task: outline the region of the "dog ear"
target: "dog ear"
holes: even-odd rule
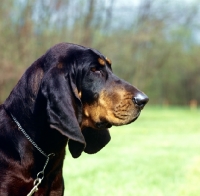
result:
[[[88,153],[89,154],[93,154],[99,151],[105,146],[106,146],[109,141],[110,141],[111,137],[109,132],[108,129],[99,130],[91,128],[86,128],[82,130],[82,135],[83,133],[86,142],[86,146],[84,150],[84,152]]]
[[[86,128],[82,130],[82,135],[83,133],[86,143],[86,148],[85,146],[84,152],[89,153],[87,154],[92,154],[96,153],[102,149],[110,140],[111,139],[109,131],[107,129],[103,130],[99,130],[91,128]],[[68,144],[70,152],[73,152],[74,155],[79,156],[79,153],[81,149],[81,144],[73,140],[69,140],[69,142]]]
[[[43,79],[43,82],[41,88],[42,95],[45,97],[47,106],[46,106],[48,121],[50,127],[57,130],[62,134],[68,138],[76,143],[78,147],[75,152],[72,148],[70,151],[74,158],[80,156],[86,145],[84,137],[81,132],[80,126],[79,125],[82,119],[81,113],[82,109],[82,104],[78,96],[78,92],[75,86],[74,82],[71,78],[69,73],[66,75],[60,70],[55,67],[48,71],[48,72]]]

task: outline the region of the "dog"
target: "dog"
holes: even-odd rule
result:
[[[131,123],[139,117],[141,111],[149,99],[146,95],[135,87],[113,74],[110,60],[104,56],[97,50],[70,43],[60,43],[51,48],[28,68],[3,104],[0,107],[0,196],[23,196],[27,195],[42,196],[60,196],[64,194],[64,184],[62,174],[62,170],[65,153],[66,144],[73,158],[79,157],[83,151],[89,154],[95,153],[102,149],[111,139],[108,128],[112,126],[118,126]]]

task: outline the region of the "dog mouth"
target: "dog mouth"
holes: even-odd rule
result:
[[[95,124],[96,128],[101,129],[107,128],[111,128],[112,126],[112,124],[108,122],[104,121],[105,122],[98,122]]]
[[[141,110],[139,110],[135,118],[134,118],[132,122],[136,120],[137,120],[137,119],[140,115],[141,114]]]
[[[136,116],[134,116],[131,120],[127,121],[126,122],[126,123],[121,122],[119,123],[113,123],[106,121],[108,120],[102,119],[102,121],[95,123],[95,127],[98,129],[105,129],[110,128],[114,125],[115,126],[119,126],[129,124],[137,120],[140,115],[141,111],[142,110],[139,110]]]
[[[138,114],[133,120],[128,123],[129,124],[137,120],[140,115],[140,111]]]
[[[141,111],[139,111],[137,115],[135,116],[137,117],[135,117],[130,121],[127,123],[126,122],[127,125],[132,123],[138,119],[140,115]]]

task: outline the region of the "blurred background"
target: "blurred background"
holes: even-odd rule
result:
[[[41,0],[1,0],[0,8],[0,104],[4,101],[27,67],[54,45],[60,42],[69,42],[95,48],[112,60],[114,73],[126,80],[143,91],[149,96],[150,100],[137,121],[127,126],[119,127],[114,127],[110,129],[112,139],[110,143],[98,153],[91,156],[84,154],[78,159],[73,159],[67,150],[63,173],[65,182],[65,196],[196,196],[200,196],[200,128],[199,124],[200,110],[198,106],[200,102],[200,0]]]
[[[199,53],[200,49],[200,4],[199,0],[124,0],[46,0],[42,1],[38,0],[1,0],[0,13],[0,79],[0,104],[4,101],[10,91],[28,66],[45,52],[49,48],[55,44],[61,42],[71,42],[98,49],[100,51],[111,59],[113,63],[113,69],[115,73],[144,91],[150,96],[150,104],[169,104],[184,105],[193,104],[200,100],[200,57]]]

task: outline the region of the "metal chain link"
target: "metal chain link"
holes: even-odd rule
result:
[[[21,126],[20,124],[12,114],[11,115],[12,117],[15,122],[20,130],[25,136],[32,144],[37,150],[47,158],[48,158],[48,155],[36,144],[26,132]]]
[[[17,125],[20,130],[30,142],[40,153],[44,155],[47,159],[45,163],[42,171],[41,171],[37,174],[37,178],[35,179],[33,184],[34,186],[27,196],[31,196],[32,195],[36,192],[38,191],[38,187],[43,179],[44,177],[44,172],[47,165],[51,156],[55,156],[55,154],[53,153],[48,154],[48,155],[36,144],[26,132],[21,126],[20,124],[12,114],[11,115],[14,121]]]

